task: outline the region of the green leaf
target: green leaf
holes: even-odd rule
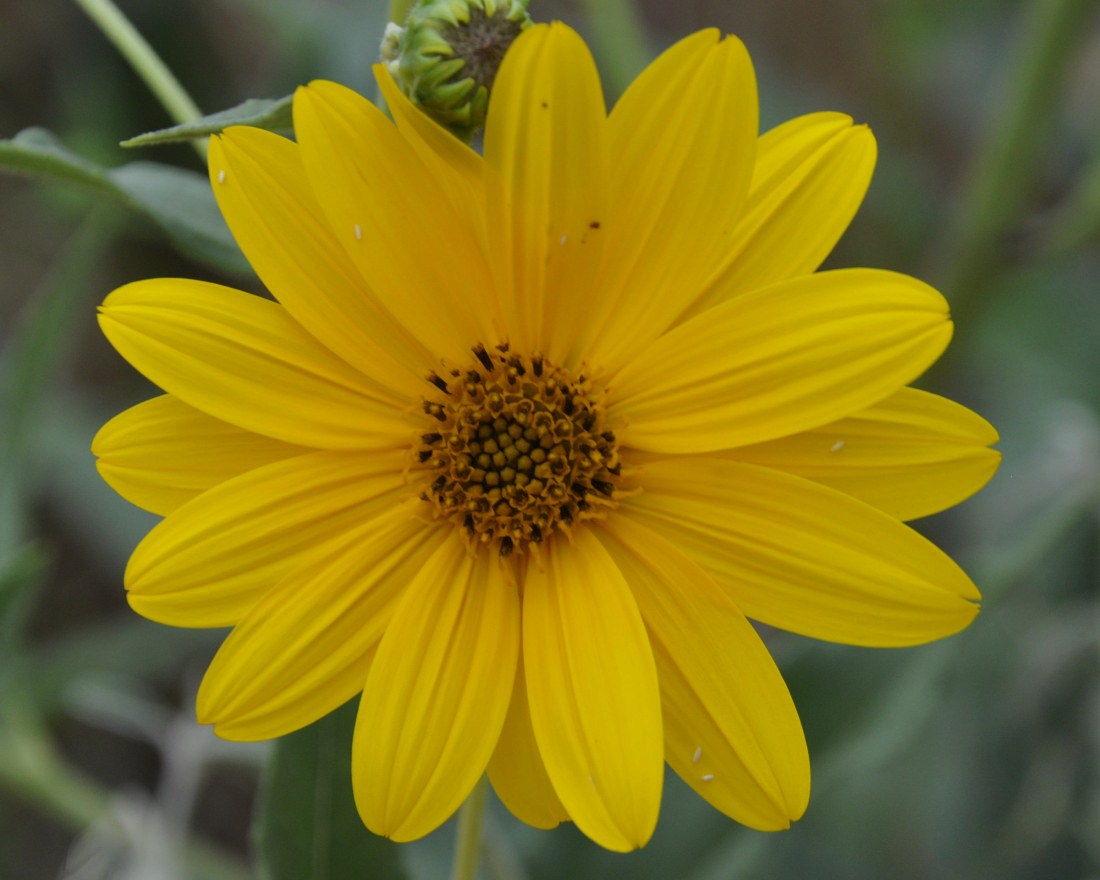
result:
[[[0,168],[77,184],[108,198],[154,221],[181,252],[209,266],[242,275],[252,274],[249,266],[237,247],[219,211],[208,180],[198,173],[158,163],[139,162],[114,169],[105,169],[71,152],[50,132],[40,128],[29,128],[9,140],[0,140]]]
[[[135,162],[108,172],[111,182],[128,196],[134,206],[155,221],[181,251],[204,264],[243,275],[251,275],[251,270],[232,237],[222,217],[205,176],[187,170],[153,162]]]
[[[278,132],[290,132],[292,128],[292,96],[288,95],[280,99],[249,99],[236,106],[187,123],[138,135],[122,142],[121,146],[129,148],[152,146],[186,141],[215,134],[232,125],[247,125]]]
[[[351,784],[351,747],[357,701],[353,701],[310,726],[276,741],[261,795],[254,833],[262,878],[269,880],[406,880],[397,845],[368,831],[362,823],[354,803]]]

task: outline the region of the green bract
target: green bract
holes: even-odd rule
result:
[[[391,74],[411,101],[458,136],[468,141],[484,123],[491,88],[504,54],[514,40],[531,22],[526,10],[528,0],[422,0],[411,11],[404,27],[390,23],[383,41],[381,52]]]

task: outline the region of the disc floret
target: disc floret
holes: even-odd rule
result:
[[[464,530],[473,546],[496,544],[502,558],[523,551],[582,521],[603,515],[614,506],[620,463],[615,435],[602,424],[603,409],[583,373],[575,377],[539,356],[512,354],[506,344],[490,350],[479,344],[473,350],[476,359],[465,369],[452,369],[426,377],[439,393],[425,398],[423,410],[431,419],[430,430],[423,431],[416,449],[416,463],[432,472],[423,497],[432,504],[438,517],[449,519]]]

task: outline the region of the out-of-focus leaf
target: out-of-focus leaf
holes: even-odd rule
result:
[[[241,274],[249,274],[251,270],[230,234],[217,206],[206,178],[194,172],[158,163],[136,162],[108,172],[110,181],[127,196],[135,206],[155,220],[182,252],[207,265]]]
[[[236,106],[187,123],[138,135],[121,142],[121,146],[129,148],[153,146],[179,142],[206,137],[233,125],[248,125],[278,132],[288,132],[292,130],[292,95],[277,99],[249,99]]]
[[[406,880],[397,845],[368,831],[363,825],[353,802],[350,765],[351,745],[357,703],[353,701],[307,728],[277,740],[261,794],[255,834],[262,877],[266,880],[374,880]]]
[[[75,634],[57,637],[5,661],[0,669],[0,703],[18,699],[43,714],[49,714],[60,706],[73,681],[82,676],[100,675],[121,678],[139,678],[147,682],[174,682],[180,668],[191,658],[208,657],[225,633],[219,631],[175,629],[154,624],[131,615],[121,615],[103,623],[85,627]]]
[[[77,184],[109,198],[152,219],[167,235],[178,249],[190,257],[220,270],[246,275],[251,272],[221,216],[206,178],[197,173],[157,163],[135,163],[116,169],[105,169],[67,150],[53,134],[42,128],[29,128],[9,140],[0,140],[0,168]]]
[[[31,542],[18,547],[10,556],[0,559],[0,656],[6,655],[17,646],[33,601],[35,586],[38,582],[45,567],[47,559],[42,547],[36,543]]]

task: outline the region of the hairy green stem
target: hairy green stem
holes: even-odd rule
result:
[[[459,814],[456,847],[452,871],[451,880],[475,880],[482,844],[482,831],[487,795],[487,778],[483,775],[460,809]]]
[[[1013,60],[991,128],[975,163],[975,174],[952,232],[943,280],[957,318],[977,311],[1001,260],[1004,237],[1014,227],[1032,194],[1031,186],[1040,150],[1072,53],[1066,50],[1078,42],[1088,16],[1096,10],[1094,0],[1036,0],[1020,25],[1020,45],[1007,56]]]
[[[203,114],[176,78],[148,43],[111,0],[75,0],[116,47],[161,103],[176,124],[184,124],[200,118]],[[207,144],[205,139],[197,139],[190,142],[205,164],[207,154]]]

